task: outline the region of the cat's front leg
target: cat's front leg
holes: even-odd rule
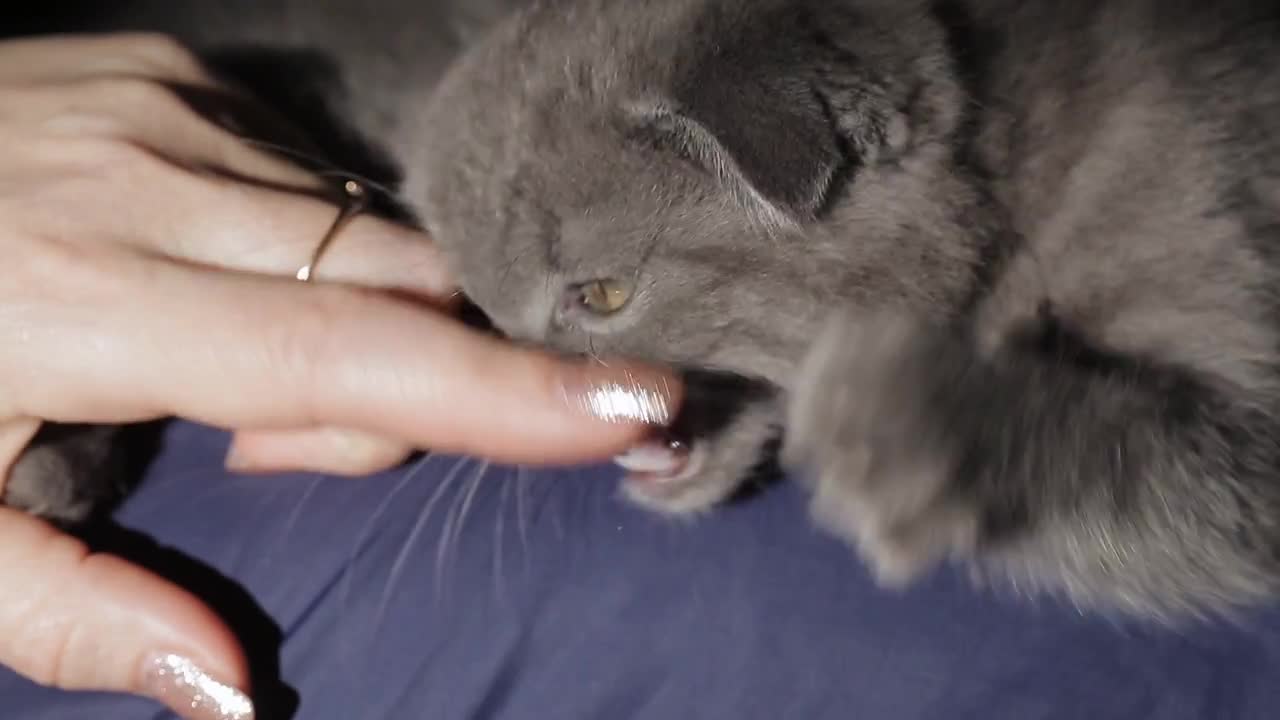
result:
[[[971,553],[978,538],[980,509],[956,482],[955,473],[964,451],[965,436],[948,421],[955,411],[955,383],[975,382],[982,369],[957,337],[899,316],[882,315],[868,318],[841,317],[831,322],[811,349],[789,397],[783,463],[800,470],[813,491],[811,510],[816,522],[853,543],[883,585],[902,585],[947,555]]]
[[[946,556],[958,556],[990,578],[995,569],[1023,588],[1051,588],[1084,606],[1166,618],[1225,611],[1280,595],[1280,412],[1265,388],[1245,388],[1214,375],[1211,368],[1165,364],[1091,345],[1051,319],[985,354],[965,329],[931,327],[899,318],[846,318],[831,325],[815,344],[790,392],[784,460],[813,484],[812,513],[824,525],[852,542],[885,582],[903,583]]]

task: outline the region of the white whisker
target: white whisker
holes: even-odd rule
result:
[[[368,540],[378,521],[396,497],[407,487],[414,476],[432,460],[434,456],[428,455],[406,471],[383,500],[375,508],[373,512],[357,534],[342,572],[338,606],[338,614],[341,621],[345,621],[346,613],[354,582],[356,560],[361,550]],[[353,647],[348,646],[343,654],[345,658],[358,657]],[[347,623],[353,634],[360,626],[355,623]],[[352,683],[357,682],[358,673],[351,673]],[[354,637],[347,635],[350,643],[354,644]],[[354,691],[350,697],[359,696]]]
[[[550,514],[550,521],[556,536],[557,540],[563,540],[565,536],[564,526],[556,512],[556,498],[557,489],[552,483],[541,483],[547,489],[543,496],[544,505],[548,506],[548,511]]]
[[[319,486],[321,482],[321,477],[315,477],[308,485],[287,518],[278,536],[277,543],[283,543],[289,536],[301,516],[303,508]]]
[[[442,480],[424,506],[420,516],[411,535],[417,534],[421,529],[425,529],[426,522],[433,512],[437,504],[443,497],[448,488],[452,486],[454,481],[472,459],[463,457],[456,459],[454,464]],[[396,575],[399,568],[403,566],[409,555],[409,547],[404,547],[392,568],[391,575]],[[391,589],[383,591],[389,599]],[[393,578],[389,576],[388,582],[393,583]]]
[[[493,565],[495,593],[500,599],[503,593],[503,566],[505,531],[505,521],[507,500],[512,491],[513,477],[509,476],[498,481],[501,485],[497,504],[493,548],[494,552],[492,561]]]
[[[424,506],[397,554],[389,571],[374,617],[375,632],[379,629],[395,587],[399,580],[419,536],[424,529],[436,503],[445,489],[468,461],[464,458],[456,461]]]
[[[358,554],[369,538],[379,520],[396,497],[408,484],[414,476],[432,457],[428,456],[422,460],[407,472],[403,476],[386,496],[376,507],[357,535],[348,556],[343,572],[343,587],[340,595],[339,610],[340,615],[345,613],[353,582],[354,568]]]
[[[461,495],[456,498],[454,503],[450,510],[441,534],[441,541],[437,549],[436,566],[436,582],[437,588],[443,588],[444,582],[444,565],[450,548],[458,543],[461,533],[463,522],[485,473],[489,467],[489,462],[483,461],[478,466],[476,471],[467,482],[466,488]]]
[[[527,558],[528,552],[528,531],[525,509],[525,499],[527,472],[525,466],[517,466],[515,480],[515,511],[517,528],[522,550],[522,555]]]

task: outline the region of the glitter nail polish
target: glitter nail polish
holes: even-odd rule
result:
[[[253,720],[255,713],[251,700],[241,691],[214,678],[189,659],[175,654],[165,653],[152,656],[145,662],[142,673],[142,691],[162,703],[187,720]]]
[[[599,419],[616,423],[638,423],[656,425],[667,425],[674,415],[678,389],[671,378],[657,371],[628,365],[595,362],[576,372],[564,385],[565,399],[576,409]]]

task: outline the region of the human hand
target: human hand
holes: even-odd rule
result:
[[[483,455],[503,462],[572,462],[602,458],[638,442],[652,424],[664,422],[681,397],[678,382],[664,371],[631,364],[587,365],[520,348],[470,330],[447,313],[454,286],[427,237],[364,215],[347,224],[316,270],[318,284],[293,279],[333,220],[336,208],[307,193],[322,187],[312,175],[254,149],[182,104],[170,84],[220,90],[188,54],[167,40],[140,35],[12,41],[0,44],[0,279],[0,488],[42,421],[113,423],[177,416],[236,430],[228,465],[243,471],[304,469],[354,475],[393,466],[415,448]],[[70,689],[120,690],[150,695],[190,718],[248,717],[245,658],[226,626],[192,595],[117,558],[90,554],[82,544],[27,514],[0,507],[0,662],[39,682]],[[223,703],[195,702],[199,684],[223,687]],[[173,657],[200,671],[174,675]]]

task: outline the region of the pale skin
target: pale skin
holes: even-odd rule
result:
[[[598,420],[566,399],[565,388],[625,371],[640,384],[665,387],[673,405],[679,400],[679,381],[658,369],[615,363],[605,370],[522,348],[473,332],[449,315],[454,282],[426,236],[365,215],[348,224],[315,269],[315,283],[304,284],[293,278],[334,219],[335,206],[303,191],[320,188],[318,178],[249,145],[185,107],[164,83],[218,87],[188,54],[165,40],[148,36],[109,36],[0,42],[0,399],[0,485],[42,421],[119,422],[178,416],[235,431],[229,465],[244,472],[311,470],[354,476],[394,466],[417,448],[482,455],[499,461],[537,463],[585,462],[610,456],[640,441],[648,430],[642,423]],[[117,558],[89,553],[83,545],[33,517],[0,506],[0,662],[37,682],[64,688],[142,692],[139,667],[152,652],[184,654],[221,681],[245,689],[247,670],[242,650],[222,621],[188,592]],[[227,179],[254,178],[295,192]],[[386,292],[387,288],[415,294],[420,304]]]

